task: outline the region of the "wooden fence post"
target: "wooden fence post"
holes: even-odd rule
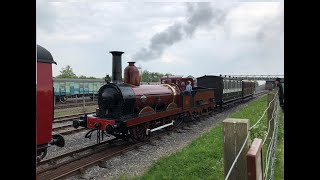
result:
[[[275,95],[275,91],[270,91],[268,94],[268,99],[267,104],[268,102],[267,107],[268,107],[270,102],[271,102],[270,106],[267,112],[267,127],[269,128],[269,132],[267,136],[266,144],[270,144],[269,143],[272,137],[274,126],[274,119],[270,120],[272,118],[272,115],[274,110],[274,106],[276,99],[274,99]],[[270,127],[269,126],[269,121],[270,121]]]
[[[247,158],[248,180],[263,180],[263,157],[262,148],[263,144],[262,143],[262,139],[255,138],[252,144],[251,145],[249,150],[247,154]]]
[[[226,177],[233,163],[241,148],[244,143],[246,138],[249,133],[249,129],[250,125],[248,119],[240,119],[228,118],[224,120],[223,121],[223,133],[224,155],[224,171],[225,177]],[[249,143],[250,137],[249,137],[236,163],[233,168],[228,179],[229,180],[247,180],[247,160],[246,155],[248,151],[249,147]]]

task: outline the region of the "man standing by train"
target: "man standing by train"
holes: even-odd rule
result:
[[[282,84],[280,82],[280,78],[277,78],[275,82],[276,86],[276,87],[280,88],[278,90],[279,95],[279,99],[280,105],[282,109],[283,113],[284,111],[284,94]]]

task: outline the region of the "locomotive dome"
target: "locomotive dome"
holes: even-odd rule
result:
[[[49,63],[53,64],[51,63],[57,64],[53,59],[52,55],[51,54],[48,50],[43,47],[39,45],[37,45],[37,62]]]

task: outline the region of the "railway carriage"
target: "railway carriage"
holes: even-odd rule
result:
[[[246,98],[253,95],[255,91],[255,83],[254,81],[244,80],[242,82],[242,97],[245,98]]]
[[[265,84],[265,90],[269,90],[270,91],[274,89],[275,87],[275,81],[273,80],[267,80]]]
[[[225,104],[242,98],[242,83],[241,79],[230,77],[224,76],[226,77],[220,76],[208,76],[207,75],[197,78],[197,83],[198,87],[200,87],[213,88],[214,90],[215,95],[215,99],[217,106],[222,106]]]
[[[65,102],[67,98],[73,97],[90,96],[90,97],[97,96],[99,88],[105,84],[105,81],[102,79],[82,79],[62,78],[53,78],[54,88],[54,94],[56,101]]]
[[[54,113],[53,101],[54,91],[53,93],[52,70],[52,64],[56,64],[50,52],[41,46],[37,44],[37,57],[36,80],[36,136],[37,152],[37,156],[41,159],[46,155],[49,145],[56,145],[60,147],[63,147],[65,143],[63,137],[58,134],[52,135],[52,125]]]

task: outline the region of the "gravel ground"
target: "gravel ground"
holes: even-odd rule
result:
[[[207,132],[217,124],[217,122],[221,122],[232,113],[236,111],[238,108],[247,106],[248,103],[245,103],[218,114],[212,117],[206,118],[206,120],[201,121],[196,124],[191,124],[189,130],[180,130],[179,129],[180,133],[173,131],[167,135],[163,135],[160,140],[152,140],[152,144],[148,144],[143,146],[136,150],[130,151],[120,156],[107,160],[104,165],[97,166],[87,169],[84,173],[68,178],[68,180],[85,179],[103,180],[110,179],[117,179],[121,176],[131,177],[134,176],[141,175],[156,161],[165,156],[169,156],[171,154],[176,152],[184,147],[203,134]],[[65,149],[69,148],[72,146],[76,146],[80,147],[95,142],[95,140],[82,140],[85,133],[81,133],[84,135],[73,135],[73,137],[67,138],[67,146]],[[56,151],[56,149],[52,151]]]

